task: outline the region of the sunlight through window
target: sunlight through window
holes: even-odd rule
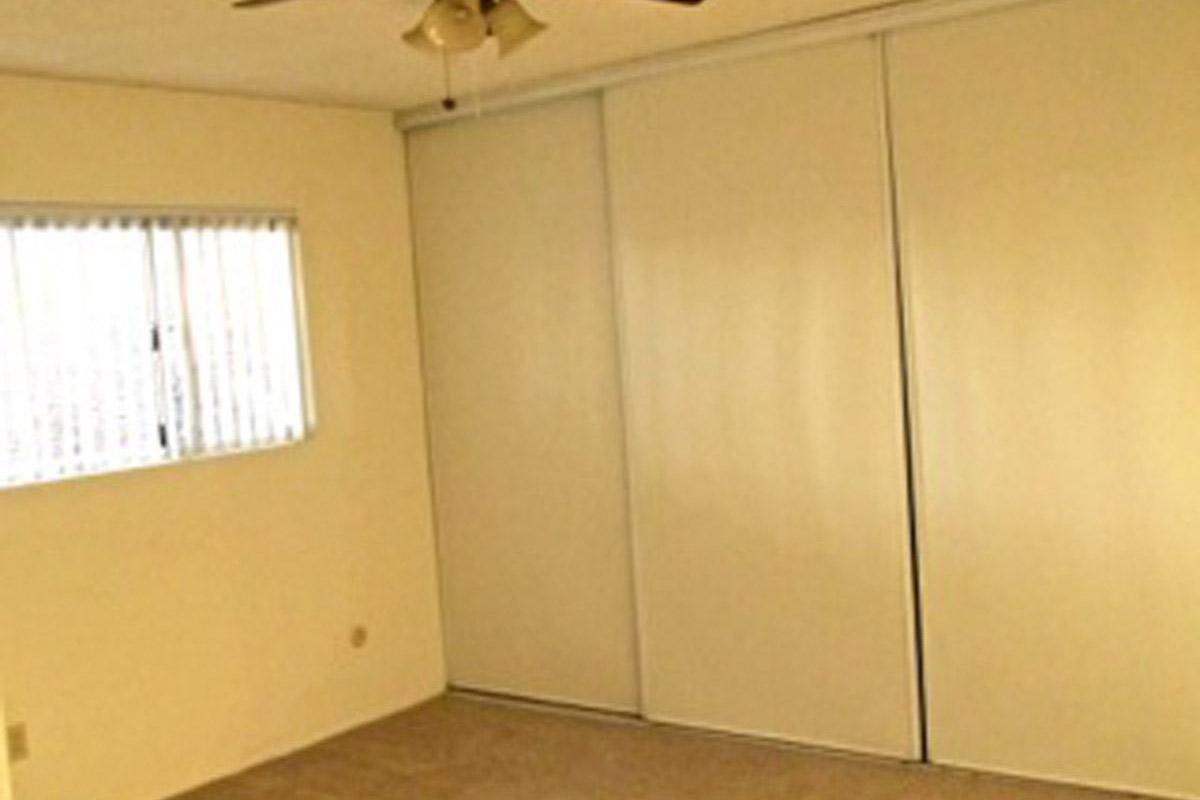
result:
[[[139,218],[47,219],[0,217],[0,488],[299,442],[306,433],[304,380],[294,262],[295,226],[288,218],[222,222]]]

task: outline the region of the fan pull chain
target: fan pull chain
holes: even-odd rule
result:
[[[480,84],[479,69],[480,51],[477,50],[472,52],[469,61],[471,84],[471,93],[473,109],[473,114],[476,118],[480,118],[483,113]]]
[[[443,74],[445,91],[445,95],[441,105],[448,113],[456,110],[458,104],[453,95],[451,79],[451,71],[450,54],[448,50],[442,49],[443,67]]]

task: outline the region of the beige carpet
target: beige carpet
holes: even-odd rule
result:
[[[183,800],[899,800],[1110,800],[1118,795],[820,752],[663,727],[453,696],[444,698],[329,741],[305,751],[179,798]]]

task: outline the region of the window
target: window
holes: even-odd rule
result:
[[[281,445],[302,440],[307,430],[299,306],[294,261],[294,222],[284,217],[213,221],[120,215],[79,217],[0,214],[0,488]]]

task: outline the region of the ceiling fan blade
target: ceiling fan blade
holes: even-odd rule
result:
[[[246,9],[259,7],[279,3],[286,2],[289,0],[236,0],[232,4],[234,8],[241,9]]]

